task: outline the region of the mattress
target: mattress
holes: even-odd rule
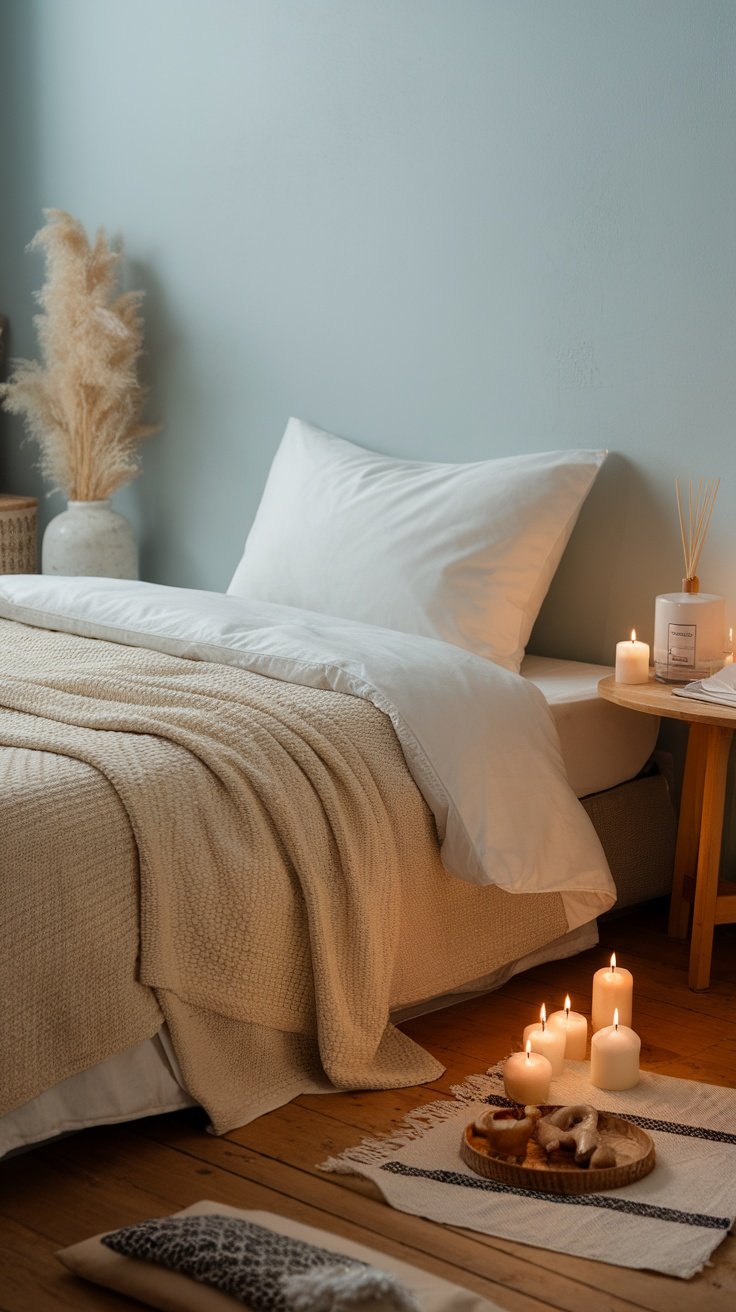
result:
[[[579,798],[615,787],[635,777],[646,763],[654,749],[659,729],[659,718],[616,706],[597,695],[597,682],[613,673],[612,667],[538,656],[526,656],[520,672],[541,690],[549,705],[557,728],[570,784]]]

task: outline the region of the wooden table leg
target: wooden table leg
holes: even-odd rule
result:
[[[706,754],[700,834],[695,891],[689,973],[689,985],[692,990],[707,989],[709,985],[713,935],[716,908],[728,763],[733,729],[709,725],[706,730]]]
[[[679,815],[668,931],[670,937],[687,938],[691,902],[682,895],[685,877],[692,877],[696,869],[700,841],[704,783],[709,726],[694,723],[689,726],[688,741]]]

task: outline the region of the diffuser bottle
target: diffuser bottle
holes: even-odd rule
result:
[[[655,600],[654,667],[656,680],[669,683],[684,683],[708,677],[723,665],[723,636],[725,632],[725,598],[690,590],[697,579],[683,579],[683,591],[659,595]]]

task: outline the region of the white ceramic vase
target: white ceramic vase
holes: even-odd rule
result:
[[[137,547],[132,526],[123,515],[110,509],[110,500],[69,501],[66,509],[50,521],[43,535],[42,548],[42,573],[75,576],[91,576],[138,579]]]

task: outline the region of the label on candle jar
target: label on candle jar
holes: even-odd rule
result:
[[[691,669],[695,669],[696,636],[697,624],[677,624],[669,623],[668,628],[668,663],[675,667]]]

